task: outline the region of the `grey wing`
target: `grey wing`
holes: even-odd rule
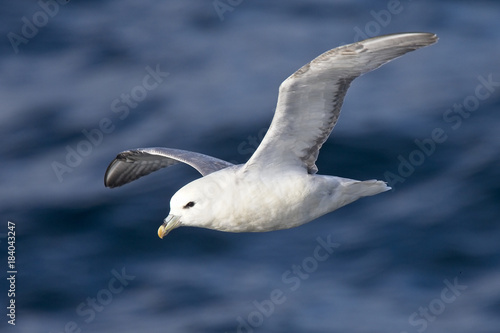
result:
[[[301,68],[284,81],[280,86],[277,107],[270,127],[261,144],[244,168],[259,167],[271,168],[275,167],[282,168],[285,163],[288,168],[295,166],[306,169],[309,174],[317,173],[315,162],[322,144],[326,141],[338,119],[345,94],[351,82],[356,78],[364,73],[371,71],[392,60],[409,52],[437,42],[437,36],[430,33],[403,33],[377,37],[333,49],[322,54]]]
[[[207,155],[178,149],[160,148],[140,148],[138,149],[130,150],[119,153],[115,159],[111,162],[106,171],[104,179],[105,186],[112,188],[124,185],[146,175],[158,170],[181,162],[190,165],[204,176],[216,171],[232,166],[233,164]]]

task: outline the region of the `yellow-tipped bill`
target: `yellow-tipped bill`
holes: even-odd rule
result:
[[[164,223],[159,227],[158,231],[158,235],[162,240],[164,236],[165,236],[173,229],[179,226],[180,224],[180,216],[178,216],[170,214],[164,219]]]

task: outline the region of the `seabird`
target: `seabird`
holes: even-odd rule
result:
[[[140,148],[120,152],[107,168],[105,175],[105,186],[112,188],[121,186],[160,169],[182,162],[195,168],[203,176],[185,185],[175,193],[170,202],[170,212],[158,230],[158,234],[161,239],[173,229],[182,226],[200,227],[229,232],[263,232],[297,227],[363,197],[375,195],[390,189],[385,182],[378,180],[361,181],[334,176],[316,175],[318,170],[315,164],[321,146],[326,141],[338,119],[345,94],[351,82],[357,77],[409,52],[436,43],[437,35],[430,33],[400,33],[376,37],[336,48],[322,54],[295,72],[280,85],[276,110],[268,131],[258,148],[246,163],[237,165],[200,153],[168,148]]]

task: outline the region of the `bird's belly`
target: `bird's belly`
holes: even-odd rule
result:
[[[315,213],[315,209],[318,203],[314,195],[310,195],[311,191],[303,176],[299,177],[286,178],[280,177],[280,181],[269,180],[265,181],[246,182],[237,187],[236,191],[226,197],[224,201],[230,203],[231,209],[227,211],[227,216],[216,222],[218,230],[234,232],[261,232],[292,228],[308,222],[317,217]]]

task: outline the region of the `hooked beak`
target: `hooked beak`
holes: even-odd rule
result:
[[[180,216],[170,214],[164,219],[164,223],[159,227],[158,231],[158,235],[162,240],[164,236],[165,236],[173,229],[179,226],[180,224]]]

